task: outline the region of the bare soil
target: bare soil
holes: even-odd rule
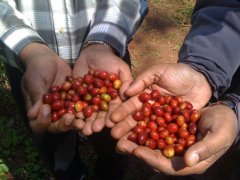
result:
[[[149,7],[149,12],[136,34],[129,46],[133,67],[133,71],[135,75],[139,73],[148,67],[158,63],[173,63],[177,61],[178,57],[178,52],[183,40],[187,33],[189,29],[190,25],[190,17],[194,3],[196,1],[190,0],[151,0],[148,1]]]

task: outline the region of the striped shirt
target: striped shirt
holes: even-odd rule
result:
[[[34,42],[45,43],[61,57],[69,61],[69,63],[74,63],[79,55],[82,44],[88,41],[102,41],[107,43],[119,53],[121,57],[124,56],[127,44],[131,39],[142,21],[148,10],[146,0],[0,0],[0,45],[4,52],[4,56],[8,64],[16,67],[20,66],[19,60],[16,60],[21,50],[28,44]]]

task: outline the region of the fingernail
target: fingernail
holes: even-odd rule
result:
[[[198,163],[199,161],[199,155],[195,153],[193,153],[190,157],[189,162],[189,166],[192,166]]]

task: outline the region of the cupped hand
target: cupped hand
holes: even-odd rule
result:
[[[199,131],[198,136],[199,138],[197,142],[188,148],[183,157],[177,156],[170,159],[164,157],[160,150],[152,150],[148,148],[143,146],[139,146],[131,141],[127,140],[127,134],[120,139],[117,144],[117,151],[121,153],[132,154],[146,162],[150,166],[156,171],[171,175],[179,175],[177,176],[196,174],[200,174],[204,172],[211,166],[230,148],[234,141],[236,137],[237,133],[237,118],[235,113],[229,108],[223,105],[216,105],[204,108],[201,112],[201,117],[199,121],[198,126]],[[128,118],[128,122],[126,126],[134,126],[133,120],[130,118]]]
[[[131,73],[130,68],[123,60],[114,54],[112,50],[108,47],[98,44],[100,45],[91,45],[83,49],[78,60],[76,62],[74,66],[73,73],[74,77],[82,76],[85,74],[87,74],[90,69],[97,70],[104,70],[108,72],[114,73],[118,75],[122,83],[121,87],[119,91],[121,97],[111,101],[109,105],[109,108],[107,112],[101,111],[95,114],[89,118],[85,119],[85,124],[83,125],[82,121],[78,120],[74,123],[76,128],[80,130],[84,135],[90,135],[95,132],[100,132],[104,126],[111,127],[113,126],[113,123],[109,120],[109,116],[112,111],[121,103],[124,98],[124,92],[131,82],[132,81],[132,77]]]
[[[42,103],[42,97],[49,89],[53,85],[61,85],[67,75],[71,75],[72,71],[70,67],[67,62],[66,62],[50,49],[46,45],[37,43],[33,43],[26,46],[21,52],[20,57],[22,61],[25,65],[26,69],[22,79],[22,91],[25,101],[28,116],[31,129],[35,132],[39,133],[47,130],[54,133],[67,131],[71,129],[71,125],[74,118],[74,116],[70,114],[66,114],[58,121],[54,123],[51,122],[51,106]]]
[[[124,119],[130,114],[138,108],[140,108],[138,98],[134,97],[146,89],[158,89],[162,95],[182,96],[184,100],[191,102],[194,108],[197,109],[204,107],[211,97],[212,91],[209,83],[203,74],[195,70],[188,65],[177,63],[171,64],[161,64],[153,66],[149,68],[145,71],[136,77],[130,86],[125,93],[128,96],[133,97],[120,105],[112,114],[110,119],[114,124]]]

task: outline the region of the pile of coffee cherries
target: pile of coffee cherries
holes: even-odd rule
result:
[[[108,73],[107,71],[99,70],[89,70],[87,74],[82,77],[73,78],[72,76],[67,76],[64,82],[60,85],[53,85],[46,94],[44,94],[42,100],[44,104],[50,104],[52,113],[51,117],[53,122],[59,120],[64,114],[69,113],[74,114],[74,115],[78,112],[82,112],[85,118],[91,117],[94,112],[103,111],[107,111],[109,106],[110,101],[116,99],[119,95],[119,90],[121,86],[121,81],[118,75],[114,73]]]
[[[132,130],[129,136],[128,135],[128,140],[135,142],[136,144],[148,147],[152,149],[159,149],[163,154],[166,158],[171,158],[177,155],[181,156],[185,152],[187,148],[194,144],[198,140],[196,139],[197,129],[197,124],[200,117],[200,113],[197,109],[193,109],[193,105],[189,101],[184,101],[181,96],[162,96],[158,90],[153,90],[150,92],[142,92],[138,97],[142,105],[141,109],[135,111],[132,115],[133,119],[138,123]]]

